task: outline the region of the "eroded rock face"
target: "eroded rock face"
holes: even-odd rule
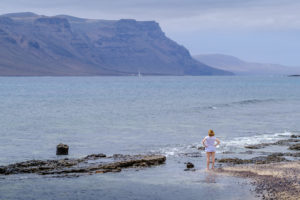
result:
[[[36,173],[42,175],[61,175],[76,174],[87,173],[91,174],[95,173],[120,172],[123,168],[138,167],[148,167],[162,164],[166,161],[166,157],[161,155],[124,155],[118,154],[118,156],[112,156],[108,157],[104,154],[92,154],[83,158],[73,159],[68,159],[68,158],[57,160],[31,160],[17,163],[5,166],[0,166],[0,174],[5,175],[27,173]]]

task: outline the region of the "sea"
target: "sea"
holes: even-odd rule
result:
[[[207,135],[209,129],[213,129],[221,142],[217,149],[216,158],[236,157],[245,158],[257,156],[271,152],[279,152],[288,151],[286,146],[267,147],[263,150],[257,150],[248,155],[245,145],[281,140],[300,133],[300,78],[283,76],[189,76],[175,77],[171,76],[111,77],[0,77],[0,166],[33,159],[48,160],[48,159],[77,158],[96,153],[103,153],[107,155],[120,154],[161,154],[167,157],[166,163],[162,165],[143,169],[126,169],[119,173],[84,175],[77,177],[52,177],[32,174],[0,175],[0,200],[33,199],[53,200],[96,199],[107,200],[118,199],[198,199],[215,200],[258,199],[250,180],[227,176],[205,171],[205,152],[197,149],[201,144],[202,139]],[[69,144],[69,156],[56,156],[56,145],[60,143]],[[195,171],[185,171],[187,161],[195,164]]]

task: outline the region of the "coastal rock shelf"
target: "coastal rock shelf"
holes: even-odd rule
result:
[[[0,166],[0,175],[20,174],[25,173],[34,173],[42,175],[53,175],[58,174],[63,175],[85,173],[93,174],[94,173],[119,172],[124,168],[144,167],[148,167],[162,164],[166,161],[166,157],[161,155],[128,155],[116,154],[108,157],[104,154],[92,154],[83,158],[75,159],[68,159],[68,158],[57,160],[31,160],[8,165],[6,166]]]
[[[273,153],[275,154],[273,154],[266,156],[262,156],[256,157],[249,159],[230,158],[225,158],[219,159],[216,161],[220,163],[235,164],[263,164],[274,163],[278,162],[287,161],[283,156],[292,156],[297,157],[298,155],[290,154],[292,155]]]
[[[276,145],[286,146],[293,145],[293,143],[295,143],[300,142],[300,139],[293,139],[299,137],[295,135],[291,135],[292,139],[280,140],[276,142],[270,143],[262,143],[258,144],[250,145],[245,146],[245,148],[252,149],[261,149],[267,147],[267,146]]]
[[[288,150],[294,150],[291,152],[276,152],[269,155],[265,156],[254,157],[250,159],[231,158],[227,158],[217,159],[217,162],[222,163],[231,164],[229,165],[244,164],[265,164],[281,162],[286,161],[290,161],[284,157],[290,157],[299,158],[300,156],[300,152],[296,152],[294,151],[300,150],[300,139],[300,135],[292,135],[291,134],[290,139],[279,140],[275,142],[269,143],[262,143],[250,145],[245,146],[246,149],[253,149],[253,150],[265,148],[265,147],[275,145],[284,146],[288,146]],[[247,151],[246,154],[251,154],[254,152],[252,151]],[[266,152],[260,152],[262,153],[269,154]]]
[[[251,178],[252,182],[255,186],[255,191],[261,199],[270,200],[280,199],[281,200],[299,200],[300,192],[300,164],[299,160],[294,162],[274,163],[270,164],[254,165],[241,165],[232,167],[228,167],[217,169],[217,172],[220,173],[237,176],[245,178]]]
[[[261,153],[266,154],[266,156],[259,156],[248,159],[234,158],[222,158],[217,160],[221,167],[215,172],[248,178],[252,178],[252,182],[255,186],[255,190],[259,197],[266,200],[282,199],[283,200],[299,200],[300,192],[300,163],[299,159],[300,155],[300,135],[291,135],[289,139],[281,140],[271,143],[263,143],[245,146],[245,148],[254,150],[243,152],[247,154],[253,154],[256,150],[275,145],[283,146],[287,146],[287,152],[274,152],[270,154],[267,152],[258,152]]]

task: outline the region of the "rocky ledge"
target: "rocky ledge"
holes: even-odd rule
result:
[[[298,200],[300,193],[300,163],[299,159],[300,155],[300,135],[291,135],[289,139],[281,140],[271,143],[263,143],[245,146],[245,148],[254,150],[243,152],[250,155],[257,150],[254,149],[259,149],[274,145],[287,146],[287,152],[275,152],[277,153],[261,152],[266,156],[260,156],[247,159],[235,158],[223,158],[217,160],[221,167],[216,170],[219,173],[223,173],[247,178],[251,178],[255,186],[255,190],[262,199],[275,200],[273,199],[294,200]]]
[[[217,169],[217,172],[220,173],[242,177],[247,178],[251,178],[252,183],[255,187],[255,191],[261,199],[268,200],[299,200],[300,192],[300,161],[295,161],[293,162],[275,163],[271,164],[253,165],[241,165],[232,167],[228,167]]]
[[[97,173],[116,172],[120,172],[124,168],[140,168],[153,166],[162,164],[166,161],[166,157],[161,155],[128,155],[116,154],[112,156],[107,156],[104,154],[92,154],[85,157],[76,159],[68,159],[68,158],[56,160],[31,160],[8,165],[6,166],[0,166],[0,175],[20,174],[25,173],[35,173],[41,175],[76,175],[84,173],[90,174]]]
[[[292,138],[290,139],[280,140],[276,142],[270,143],[262,143],[258,144],[250,145],[245,146],[245,148],[252,149],[260,149],[268,146],[275,145],[288,146],[294,143],[300,142],[300,139],[294,139],[300,137],[297,135],[293,135],[291,136]]]
[[[262,152],[270,155],[255,157],[250,159],[230,158],[226,158],[218,159],[217,162],[231,165],[240,164],[266,164],[280,162],[285,161],[289,161],[285,158],[286,156],[291,157],[300,157],[300,152],[284,152],[286,153],[278,152],[270,154],[266,152]],[[280,140],[275,142],[269,143],[264,143],[249,145],[245,146],[245,148],[250,149],[258,149],[265,148],[265,147],[273,145],[288,146],[288,150],[292,150],[295,151],[300,150],[300,139],[300,135],[291,135],[289,139]],[[252,154],[253,152],[251,151],[247,151],[246,154]]]
[[[298,154],[289,154],[289,155],[282,153],[283,154],[275,153],[267,156],[262,156],[256,157],[249,159],[231,158],[226,158],[218,159],[217,162],[221,163],[234,164],[232,165],[239,164],[265,164],[278,162],[287,161],[287,159],[282,156],[292,156],[297,157],[300,155]]]

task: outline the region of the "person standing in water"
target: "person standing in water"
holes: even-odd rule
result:
[[[216,146],[218,146],[220,144],[220,140],[215,137],[215,135],[214,131],[210,129],[208,132],[208,136],[207,136],[203,139],[202,143],[205,148],[207,159],[207,170],[209,170],[210,159],[211,161],[212,159],[212,165],[211,169],[214,169],[215,158]]]

